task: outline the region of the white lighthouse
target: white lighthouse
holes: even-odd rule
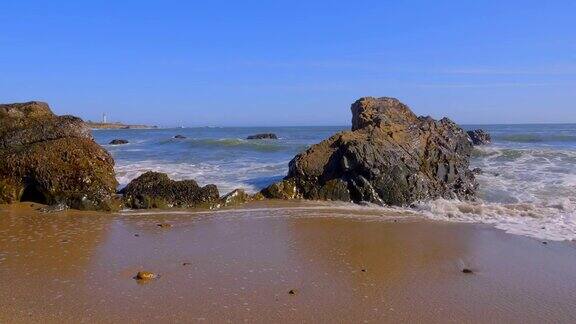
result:
[[[103,124],[107,123],[107,117],[106,113],[103,113],[102,118],[102,123],[105,123]]]

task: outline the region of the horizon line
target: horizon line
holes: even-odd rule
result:
[[[128,123],[122,123],[128,125],[145,125],[151,128],[156,126],[156,129],[170,129],[203,128],[262,128],[271,127],[278,128],[301,127],[343,127],[341,128],[351,127],[351,125],[338,125],[334,124],[330,125],[264,125],[229,125],[223,126],[219,125],[179,126],[172,125],[170,126],[152,125],[148,125],[145,123],[134,123],[136,124]],[[576,125],[576,122],[515,122],[511,123],[456,123],[457,125],[464,126],[487,126],[526,125]],[[127,130],[125,129],[107,129],[110,130]],[[134,130],[138,128],[132,128],[129,130]]]

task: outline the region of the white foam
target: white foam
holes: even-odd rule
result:
[[[458,222],[469,222],[490,224],[509,233],[524,235],[547,240],[576,240],[576,151],[541,148],[506,148],[494,146],[482,147],[479,155],[473,159],[473,167],[480,167],[485,173],[477,177],[480,184],[479,200],[474,202],[441,199],[417,204],[415,208],[402,210],[412,216],[420,216],[435,220]],[[155,160],[141,161],[137,163],[119,164],[116,169],[119,182],[123,185],[147,171],[166,172],[173,180],[194,179],[202,185],[212,183],[217,184],[222,194],[237,188],[243,188],[253,193],[261,188],[252,180],[261,177],[283,176],[286,172],[288,161],[281,161],[273,163],[261,163],[256,158],[252,160],[242,160],[218,165],[213,163],[167,163]],[[364,207],[356,206],[336,206],[340,208],[352,208],[361,212]],[[383,209],[382,215],[398,211],[398,209]]]
[[[223,194],[235,189],[240,188],[247,190],[249,192],[256,192],[260,189],[254,184],[250,184],[251,179],[262,177],[272,177],[284,174],[289,161],[283,161],[275,163],[267,163],[244,161],[238,161],[232,164],[226,164],[198,163],[194,164],[190,163],[168,163],[156,160],[146,160],[135,163],[123,164],[118,164],[115,168],[117,179],[122,187],[145,172],[149,171],[162,172],[167,174],[172,180],[195,179],[200,185],[213,184],[217,185],[221,194]]]
[[[364,221],[384,221],[399,220],[408,221],[413,220],[420,215],[414,211],[393,207],[383,207],[375,205],[367,206],[362,206],[351,203],[336,202],[302,201],[299,206],[275,207],[247,208],[216,210],[200,211],[188,210],[168,211],[160,210],[144,211],[126,210],[121,212],[120,215],[131,216],[141,216],[164,215],[187,216],[192,215],[197,216],[222,217],[238,218],[247,217],[252,219],[269,218],[283,218],[287,217],[294,218],[349,218]]]
[[[566,211],[556,206],[548,206],[531,203],[516,203],[512,204],[477,202],[468,202],[440,199],[429,202],[417,204],[416,209],[429,219],[447,221],[483,223],[492,225],[509,233],[529,236],[542,239],[563,241],[564,240],[576,240],[576,216],[573,210]]]
[[[551,240],[576,240],[576,151],[539,148],[512,149],[499,147],[485,147],[480,149],[480,156],[474,159],[473,166],[481,168],[485,173],[476,177],[480,184],[480,199],[476,202],[465,202],[454,200],[438,200],[417,204],[417,210],[421,211],[427,218],[450,221],[487,223],[510,233]]]

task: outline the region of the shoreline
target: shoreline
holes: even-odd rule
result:
[[[537,239],[508,234],[489,225],[449,223],[405,216],[385,214],[378,210],[337,208],[306,202],[254,202],[239,208],[197,214],[198,210],[156,211],[147,214],[127,212],[116,214],[71,211],[49,214],[36,213],[37,204],[0,205],[0,290],[0,299],[7,301],[0,306],[0,321],[12,322],[141,321],[220,321],[245,319],[251,322],[335,321],[376,322],[384,320],[393,321],[462,322],[483,319],[487,321],[571,322],[576,318],[572,302],[576,297],[576,245],[572,242],[550,242],[544,245]],[[131,278],[141,270],[152,271],[160,275],[158,279],[141,285]],[[471,268],[472,274],[461,273],[464,268]]]

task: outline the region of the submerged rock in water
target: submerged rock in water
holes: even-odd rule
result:
[[[273,133],[261,133],[263,134],[258,134],[252,135],[247,137],[248,140],[263,139],[278,139],[277,135]]]
[[[185,139],[188,137],[181,135],[177,135],[173,137],[176,139]]]
[[[219,197],[218,188],[214,185],[209,185],[201,187],[193,180],[187,180],[177,181],[171,180],[165,173],[151,172],[147,172],[130,182],[121,192],[124,196],[125,203],[128,207],[138,209],[180,207],[184,208],[191,207],[209,207],[218,201]]]
[[[113,210],[119,207],[114,197],[117,184],[114,171],[114,161],[108,152],[98,145],[93,139],[90,130],[80,118],[69,116],[55,116],[45,102],[28,102],[0,105],[0,204],[21,201],[30,201],[51,205],[62,205],[77,209],[100,210]]]
[[[128,140],[122,139],[115,139],[108,143],[111,145],[121,145],[128,144],[129,142]]]
[[[477,130],[468,131],[467,134],[472,144],[476,146],[490,144],[491,142],[491,135],[487,132],[481,129],[475,129]]]
[[[474,197],[477,184],[473,174],[469,169],[469,162],[472,146],[465,131],[447,118],[437,121],[429,117],[418,117],[405,105],[393,98],[378,98],[366,97],[358,100],[352,106],[352,130],[338,133],[296,156],[289,164],[289,173],[285,179],[264,189],[260,192],[268,198],[291,199],[297,198],[361,202],[365,201],[382,205],[395,205],[404,206],[416,201],[435,198],[449,198],[470,199]]]

